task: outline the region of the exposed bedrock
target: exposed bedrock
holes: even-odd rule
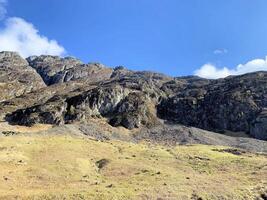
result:
[[[22,95],[23,95],[46,86],[39,74],[33,69],[29,65],[27,61],[20,57],[17,53],[13,52],[0,52],[0,102]]]
[[[113,126],[123,126],[129,129],[144,127],[150,128],[161,123],[170,124],[170,123],[196,127],[212,131],[223,133],[227,131],[249,133],[252,137],[267,140],[267,119],[266,115],[267,101],[267,72],[258,72],[237,76],[230,76],[224,79],[210,80],[192,76],[173,78],[159,73],[147,72],[135,72],[120,66],[113,69],[97,63],[89,64],[84,64],[77,59],[69,57],[63,58],[52,56],[39,56],[31,57],[26,60],[20,58],[18,54],[10,52],[1,52],[0,57],[0,89],[1,93],[0,104],[0,115],[6,115],[6,119],[11,123],[25,125],[31,125],[37,123],[59,124],[79,122],[87,122],[93,117],[105,118],[108,123]]]

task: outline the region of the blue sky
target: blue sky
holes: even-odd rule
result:
[[[13,32],[23,26],[16,26],[23,23],[12,18],[23,19],[25,23],[32,24],[39,35],[46,38],[49,43],[52,39],[56,40],[54,44],[64,48],[64,52],[58,48],[54,51],[44,51],[52,54],[71,55],[79,58],[85,62],[100,62],[110,66],[122,65],[135,70],[151,70],[165,73],[169,75],[176,76],[196,74],[204,77],[213,78],[223,77],[232,74],[238,74],[258,70],[267,70],[267,63],[266,59],[267,51],[267,0],[261,0],[138,0],[29,0],[25,1],[17,0],[0,0],[5,1],[4,7],[6,11],[0,22],[0,43],[1,41],[1,31],[13,28]],[[10,45],[12,38],[5,39],[10,33],[6,31],[5,37],[0,48],[2,50],[15,48],[15,44]],[[28,51],[26,55],[35,53],[35,51]],[[30,30],[26,34],[31,34]],[[36,54],[41,53],[37,50]]]

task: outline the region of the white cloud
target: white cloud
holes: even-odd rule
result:
[[[245,64],[241,64],[237,66],[235,72],[236,70],[236,74],[242,74],[250,72],[259,71],[267,71],[267,57],[264,59],[255,59],[250,61]]]
[[[39,55],[43,54],[54,55],[62,55],[65,53],[65,49],[61,46],[54,40],[50,40],[46,37],[39,34],[38,30],[30,23],[21,18],[13,17],[14,18],[9,18],[5,21],[5,25],[6,25],[4,29],[0,30],[0,51],[15,51],[19,53],[23,57],[27,57],[33,55]]]
[[[223,68],[218,68],[215,66],[211,64],[205,64],[199,69],[195,71],[195,75],[205,78],[214,79],[225,77],[231,75],[232,71],[225,67]]]
[[[217,49],[212,52],[217,55],[218,54],[227,54],[228,52],[228,50],[226,49]]]
[[[6,9],[7,0],[0,0],[0,20],[2,20],[5,16],[7,12]]]
[[[6,6],[9,0],[0,0],[0,22],[5,22],[5,27],[0,30],[0,51],[15,51],[19,53],[23,57],[27,57],[33,55],[39,55],[43,54],[54,55],[65,55],[65,49],[61,46],[54,40],[50,40],[46,37],[39,34],[38,30],[34,26],[34,25],[28,22],[21,18],[15,17],[10,18],[6,18],[7,11]]]
[[[226,77],[230,75],[238,75],[247,73],[251,72],[260,71],[267,71],[267,57],[264,59],[255,59],[250,61],[245,64],[239,64],[236,68],[232,69],[230,69],[226,67],[220,68],[212,64],[206,64],[204,65],[199,69],[194,72],[194,74],[200,77],[213,79],[222,78]]]

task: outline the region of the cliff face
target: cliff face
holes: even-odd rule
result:
[[[211,81],[208,85],[202,86],[190,86],[178,94],[170,98],[163,100],[158,106],[158,112],[160,117],[175,122],[210,130],[223,132],[225,130],[246,132],[258,138],[265,139],[267,138],[267,131],[265,122],[266,118],[265,110],[267,106],[267,72],[259,72],[257,73],[247,74],[242,76],[230,77],[223,79]]]
[[[1,96],[0,111],[4,118],[11,123],[25,125],[31,125],[37,123],[62,124],[80,122],[85,123],[96,117],[105,118],[111,126],[123,126],[129,129],[146,127],[151,128],[163,123],[168,124],[181,124],[223,133],[226,131],[245,132],[256,138],[267,140],[267,72],[259,72],[238,76],[228,77],[224,79],[212,80],[203,79],[198,77],[183,77],[173,78],[158,73],[148,72],[136,72],[128,70],[123,67],[109,68],[101,64],[84,64],[74,58],[63,58],[48,56],[31,57],[25,60],[21,58],[16,54],[3,51],[0,55],[0,88]],[[8,89],[5,85],[14,86]]]
[[[94,81],[98,81],[108,79],[111,75],[112,69],[108,68],[101,64],[95,63],[88,64],[84,64],[79,60],[71,57],[61,58],[57,56],[34,56],[27,58],[30,66],[38,72],[48,86],[53,84],[67,82],[72,80],[83,79],[88,79],[93,82]]]
[[[0,94],[1,92],[0,98],[0,102],[5,100],[19,96],[32,91],[36,90],[46,86],[45,85],[42,79],[39,74],[35,72],[35,70],[29,66],[28,62],[20,57],[17,53],[11,52],[1,52],[0,55]]]

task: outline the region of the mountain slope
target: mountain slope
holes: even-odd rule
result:
[[[32,125],[37,123],[54,124],[63,124],[81,122],[87,123],[93,117],[104,117],[111,126],[122,126],[129,129],[145,127],[149,128],[163,123],[162,118],[166,124],[173,123],[196,127],[220,133],[235,132],[244,132],[255,138],[266,140],[267,136],[266,116],[267,102],[267,72],[259,72],[238,76],[234,76],[216,80],[209,80],[196,77],[182,77],[172,78],[159,73],[147,72],[136,72],[128,70],[123,67],[119,67],[112,69],[100,64],[84,64],[74,58],[62,58],[51,56],[30,57],[26,61],[14,54],[14,59],[12,53],[2,52],[0,57],[2,66],[8,66],[8,73],[17,76],[13,69],[17,66],[14,61],[27,65],[27,69],[20,68],[19,72],[27,75],[29,66],[36,70],[34,77],[40,75],[48,86],[39,90],[38,84],[30,90],[22,92],[23,96],[12,100],[13,95],[1,103],[1,117],[13,124]],[[25,77],[26,83],[33,81]],[[5,73],[1,77],[8,77]],[[4,79],[1,84],[6,84]]]
[[[214,80],[210,80],[192,76],[174,78],[158,73],[141,71],[136,73],[121,66],[112,68],[97,63],[85,64],[74,58],[63,58],[52,56],[36,56],[24,59],[12,52],[0,52],[0,199],[76,199],[200,199],[267,199],[267,140],[267,95],[267,72],[260,72]]]
[[[127,142],[115,141],[100,142],[81,135],[39,134],[21,134],[0,139],[0,145],[0,192],[0,199],[71,199],[75,200],[84,199],[190,199],[265,199],[267,194],[267,159],[266,155],[253,154],[240,150],[225,147],[197,145],[189,146],[165,147],[157,145],[137,144]]]

